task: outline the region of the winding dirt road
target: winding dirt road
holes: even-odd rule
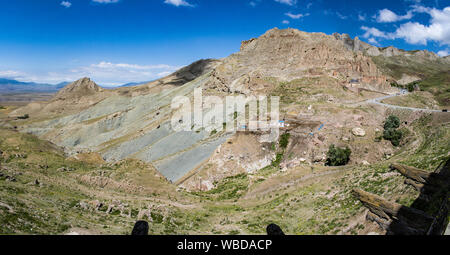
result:
[[[442,112],[442,110],[425,109],[421,108],[408,107],[393,105],[388,104],[380,102],[386,99],[398,96],[401,96],[398,94],[392,94],[394,95],[389,95],[377,98],[367,100],[367,101],[364,102],[371,104],[375,104],[383,106],[394,109],[402,109],[414,111],[429,112]],[[406,93],[405,95],[409,94],[410,93]]]

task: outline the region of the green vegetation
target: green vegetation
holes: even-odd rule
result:
[[[445,106],[450,106],[450,71],[446,70],[448,71],[439,72],[429,76],[424,79],[418,83],[421,90],[429,92],[433,94],[436,100],[440,105]]]
[[[402,132],[400,130],[394,129],[388,129],[383,132],[383,137],[385,140],[389,140],[392,144],[392,145],[397,147],[398,146],[400,145],[400,142],[403,136]]]
[[[401,79],[404,73],[405,74],[421,78],[421,80],[405,86],[401,86],[394,82],[390,84],[395,87],[407,88],[408,90],[413,91],[414,86],[418,86],[422,91],[427,91],[433,94],[437,102],[442,106],[450,106],[450,76],[449,65],[438,60],[425,60],[417,61],[412,58],[401,56],[390,57],[376,56],[378,57],[371,57],[376,64],[384,73],[388,74],[396,79]]]
[[[417,82],[414,82],[410,83],[406,85],[406,90],[407,88],[408,92],[413,92],[417,86],[418,87],[419,87],[419,83]]]
[[[327,156],[326,165],[329,166],[341,166],[345,165],[349,162],[350,158],[351,152],[350,148],[346,147],[347,148],[341,148],[337,147],[333,144],[329,147],[329,151],[327,152]]]
[[[218,183],[216,183],[216,188],[210,191],[206,192],[205,191],[206,195],[213,195],[208,197],[210,199],[223,200],[235,199],[240,197],[245,194],[248,188],[248,176],[245,174],[241,174],[226,178]]]
[[[386,120],[384,126],[384,128],[385,130],[390,129],[396,129],[400,127],[400,120],[397,116],[393,115],[390,115]]]
[[[280,148],[285,149],[286,149],[289,142],[290,134],[288,133],[284,133],[286,134],[281,135],[280,140]]]
[[[272,161],[271,165],[274,167],[278,167],[282,161],[284,156],[284,154],[282,153],[278,153],[277,152],[276,157],[274,161]]]
[[[399,147],[403,135],[402,131],[398,130],[400,126],[400,121],[398,117],[393,115],[390,115],[385,122],[384,126],[383,139],[391,141],[392,145],[397,147],[398,145]]]
[[[7,207],[0,206],[0,234],[59,234],[80,229],[96,234],[128,234],[142,209],[151,208],[148,219],[145,215],[143,220],[148,220],[153,234],[263,234],[268,223],[277,223],[287,234],[366,234],[369,229],[364,230],[363,214],[366,209],[350,193],[356,187],[408,206],[414,206],[431,214],[436,211],[442,197],[439,193],[428,202],[421,204],[415,201],[419,193],[404,183],[405,177],[398,175],[390,175],[389,162],[381,162],[366,166],[354,165],[335,169],[328,175],[329,168],[322,166],[314,166],[314,175],[324,173],[319,177],[310,177],[309,166],[300,166],[297,170],[279,174],[279,167],[270,166],[250,174],[241,174],[218,181],[211,191],[189,192],[182,190],[175,192],[175,186],[164,182],[147,182],[155,176],[148,170],[142,172],[142,166],[123,161],[118,165],[94,165],[65,159],[62,151],[57,150],[54,146],[31,135],[0,129],[0,149],[8,155],[17,153],[29,155],[25,158],[15,157],[1,164],[12,171],[0,169],[6,175],[15,175],[17,183],[0,179],[0,190],[1,202],[11,207],[14,212],[10,212]],[[444,160],[448,158],[450,131],[447,120],[427,115],[419,120],[412,123],[410,132],[416,136],[418,142],[411,151],[407,145],[404,151],[392,157],[393,161],[431,171]],[[276,156],[274,163],[278,166],[287,155],[290,138],[287,134],[278,141],[268,145]],[[124,216],[115,208],[109,215],[105,211],[112,202],[112,198],[116,198],[123,204],[127,204]],[[105,204],[98,211],[79,208],[80,201],[88,202],[96,200]],[[90,176],[101,179],[108,178],[109,184],[104,187],[82,181],[83,176]],[[400,129],[400,119],[392,117],[386,120],[386,128]],[[343,158],[348,148],[333,148],[335,158]],[[57,171],[62,166],[75,169],[67,172]],[[122,181],[119,188],[110,186],[117,181]],[[134,191],[135,184],[146,188]],[[36,179],[40,180],[41,186],[33,184]],[[126,215],[129,208],[131,212],[131,219]],[[381,130],[376,136],[383,136]]]
[[[276,158],[272,161],[271,166],[275,168],[279,166],[283,160],[284,158],[285,150],[286,150],[289,143],[290,135],[290,133],[285,133],[281,135],[278,144],[279,142],[279,149],[276,155]],[[271,146],[271,150],[273,151],[277,151],[276,147],[276,143],[272,143]]]
[[[27,119],[29,118],[29,114],[24,114],[26,115],[20,116],[19,115],[18,119],[24,119],[22,120]]]
[[[6,107],[0,105],[0,110],[6,109]]]

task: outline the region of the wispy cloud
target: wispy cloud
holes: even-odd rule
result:
[[[336,14],[340,19],[345,20],[349,17],[347,16],[346,16],[338,12],[336,12]]]
[[[21,78],[25,75],[24,74],[18,71],[10,70],[0,70],[0,77],[3,78],[14,79]]]
[[[285,25],[290,24],[290,21],[286,20],[285,20],[284,21],[283,19],[282,24],[287,24]]]
[[[72,3],[68,1],[63,1],[59,4],[62,6],[67,7],[65,8],[70,8],[72,5]]]
[[[368,39],[368,42],[374,45],[378,46],[379,44],[377,40],[374,38],[372,37]]]
[[[364,38],[368,38],[373,37],[387,39],[392,39],[392,36],[389,36],[388,33],[379,30],[379,29],[372,27],[362,26],[361,29],[365,31],[365,33],[363,36]]]
[[[295,5],[297,2],[297,0],[274,0],[277,2],[291,6]]]
[[[253,0],[249,2],[249,5],[253,7],[255,7],[262,1],[260,0]]]
[[[118,3],[120,1],[118,0],[91,0],[94,2],[104,4]]]
[[[304,14],[298,13],[300,14],[294,14],[290,12],[286,13],[285,14],[285,15],[293,19],[299,19],[303,17],[309,16],[309,13]]]
[[[365,21],[367,18],[368,17],[364,14],[358,14],[358,20],[361,21]]]
[[[173,5],[178,7],[180,6],[184,6],[193,7],[193,5],[184,0],[165,0],[164,3],[167,4]]]

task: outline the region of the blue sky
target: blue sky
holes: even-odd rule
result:
[[[346,33],[378,46],[394,46],[405,49],[427,49],[446,56],[450,50],[450,0],[384,0],[372,1],[348,0],[160,0],[0,0],[0,77],[13,78],[24,81],[55,83],[74,80],[87,75],[100,84],[111,85],[155,79],[201,58],[223,58],[239,50],[241,41],[259,36],[270,28],[296,28],[307,32]]]

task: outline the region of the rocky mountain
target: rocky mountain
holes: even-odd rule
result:
[[[433,95],[439,95],[444,103],[450,98],[448,65],[445,58],[436,58],[427,52],[406,54],[393,48],[380,49],[344,35],[302,32],[294,29],[271,29],[260,37],[244,41],[239,52],[220,60],[207,59],[198,61],[158,80],[136,86],[105,90],[87,77],[67,85],[49,101],[32,103],[17,109],[8,106],[0,110],[0,146],[0,170],[1,194],[0,215],[1,233],[129,233],[136,220],[147,220],[154,234],[177,234],[222,233],[263,234],[268,222],[277,222],[288,234],[352,234],[385,233],[391,222],[373,215],[384,211],[377,210],[370,214],[355,197],[353,190],[359,189],[383,196],[381,200],[396,201],[394,208],[412,207],[435,216],[441,208],[441,195],[426,195],[427,204],[418,199],[422,184],[410,181],[416,189],[407,186],[403,176],[388,167],[397,162],[431,172],[448,159],[450,114],[441,111]],[[215,101],[231,95],[280,96],[280,117],[285,121],[277,140],[267,141],[264,131],[249,131],[242,127],[239,131],[209,130],[188,125],[189,131],[177,132],[170,126],[174,111],[170,105],[177,95],[192,98],[195,88],[202,88],[204,95],[215,96]],[[397,96],[399,89],[390,85],[402,80],[406,83],[419,78],[422,91]],[[395,134],[396,146],[384,132],[388,120],[396,124],[398,117],[398,128],[387,130]],[[228,127],[239,117],[232,113],[219,126]],[[335,162],[346,160],[344,167],[330,164],[331,158]],[[216,113],[214,109],[205,109],[203,113]],[[365,219],[378,219],[379,225]],[[184,119],[174,121],[183,124]]]
[[[245,94],[258,91],[262,92],[271,86],[259,80],[264,77],[272,77],[284,81],[290,81],[296,79],[308,77],[330,77],[342,83],[346,83],[353,79],[360,79],[367,88],[378,89],[388,89],[387,78],[378,69],[369,56],[365,56],[362,52],[354,52],[348,49],[346,45],[342,40],[338,40],[334,37],[321,33],[308,33],[293,29],[280,30],[276,28],[268,31],[261,37],[242,42],[241,51],[225,59],[214,71],[210,87],[229,92],[239,92]]]
[[[362,41],[357,37],[353,39],[347,34],[334,33],[333,36],[338,40],[342,41],[347,49],[357,52],[361,52],[365,53],[370,56],[378,56],[391,57],[396,56],[415,57],[427,59],[432,60],[437,60],[441,58],[434,53],[426,50],[421,50],[407,51],[393,47],[394,46],[384,47],[381,48],[376,46],[371,45]]]
[[[54,100],[60,100],[77,98],[94,95],[95,94],[101,92],[103,89],[94,82],[92,81],[88,78],[83,78],[81,79],[69,84],[63,88],[55,95]]]
[[[19,127],[24,132],[30,132],[61,146],[71,155],[88,152],[100,153],[105,160],[112,162],[128,158],[134,158],[153,164],[168,180],[182,184],[187,188],[213,187],[213,183],[234,174],[254,171],[269,166],[277,155],[268,144],[259,142],[262,138],[257,134],[237,135],[224,132],[210,133],[202,129],[175,133],[170,127],[171,101],[175,96],[191,96],[195,88],[204,88],[210,95],[224,96],[233,94],[256,95],[277,95],[281,97],[281,110],[284,116],[290,116],[295,124],[295,140],[290,149],[292,154],[302,155],[283,162],[284,166],[291,167],[307,162],[311,163],[324,161],[328,144],[351,140],[344,134],[344,129],[367,126],[375,127],[382,117],[370,117],[367,112],[341,110],[342,105],[350,104],[395,90],[389,83],[397,77],[388,72],[375,60],[380,57],[389,59],[399,57],[396,49],[378,49],[384,56],[371,56],[377,49],[356,39],[352,40],[346,35],[315,33],[308,33],[293,29],[280,30],[275,28],[256,38],[243,42],[239,52],[220,60],[201,60],[183,68],[164,78],[138,86],[104,90],[86,77],[65,87],[48,103],[34,103],[12,112],[10,116],[30,114],[32,122]],[[371,161],[382,158],[384,149],[381,145],[366,148],[372,152],[370,157],[358,150],[354,155],[360,154],[359,160]],[[319,137],[305,136],[325,123],[329,126]],[[412,54],[406,58],[420,57],[433,61],[433,55],[425,52]],[[198,186],[197,178],[202,178],[203,184]],[[364,133],[374,133],[374,127]],[[356,80],[358,84],[348,85]],[[364,94],[360,91],[370,91]],[[332,118],[329,111],[333,111]]]

